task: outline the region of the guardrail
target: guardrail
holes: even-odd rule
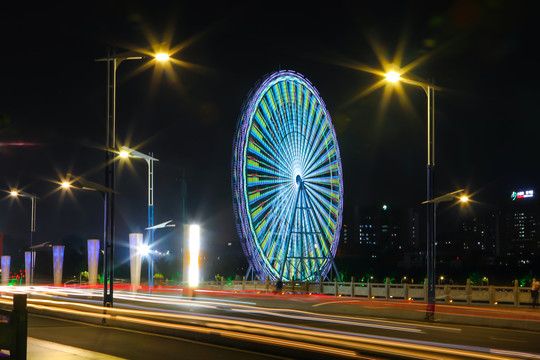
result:
[[[301,294],[316,294],[374,299],[399,299],[411,301],[420,301],[425,302],[427,298],[427,287],[422,284],[391,284],[388,277],[385,283],[341,282],[284,282],[281,291],[286,293]],[[466,285],[436,285],[436,302],[444,303],[478,304],[524,306],[531,306],[530,287],[518,287],[518,280],[514,281],[515,286],[498,286],[494,285],[482,286],[475,286],[468,280]],[[238,291],[276,292],[276,281],[252,281],[244,279],[240,281],[229,281],[228,280],[201,282],[198,288],[211,290]]]
[[[0,350],[7,350],[10,352],[9,359],[27,360],[27,327],[28,323],[27,302],[27,294],[13,294],[13,310],[8,310],[0,309]]]

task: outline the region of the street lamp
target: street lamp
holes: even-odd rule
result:
[[[32,285],[34,280],[34,276],[35,270],[34,272],[35,262],[35,255],[33,247],[33,242],[35,234],[36,224],[36,201],[38,198],[35,194],[31,194],[23,191],[17,190],[11,190],[10,195],[14,197],[25,197],[31,199],[31,224],[30,243],[31,265],[30,279],[29,284]]]
[[[436,253],[436,211],[437,205],[441,202],[453,201],[458,200],[461,202],[469,202],[469,197],[463,194],[464,189],[460,189],[440,196],[435,198],[431,198],[421,203],[428,206],[428,218],[427,265],[428,294],[426,316],[427,321],[434,321],[435,303],[435,281],[436,271],[435,267]],[[429,221],[431,215],[431,222]]]
[[[394,83],[400,81],[421,87],[425,92],[427,96],[427,248],[426,255],[427,259],[428,299],[427,304],[426,320],[433,321],[434,317],[435,299],[435,206],[433,202],[429,202],[433,199],[433,174],[435,163],[435,121],[434,116],[435,110],[434,102],[435,88],[432,83],[425,83],[403,78],[397,71],[391,71],[384,75],[388,81]]]
[[[154,229],[152,229],[154,222],[154,184],[153,175],[154,161],[159,161],[158,159],[153,157],[153,153],[147,155],[133,149],[131,149],[125,146],[121,146],[119,154],[124,158],[131,157],[140,159],[144,159],[147,163],[148,167],[148,223],[149,235],[148,244],[149,248],[152,248],[154,241]],[[153,287],[153,268],[154,266],[152,257],[149,257],[148,262],[148,285]]]
[[[105,213],[104,236],[104,246],[103,279],[104,284],[103,307],[113,307],[113,290],[114,268],[114,236],[115,184],[115,164],[109,151],[106,151],[105,182],[105,186],[113,191],[105,193],[104,209]],[[116,136],[115,132],[116,114],[116,84],[117,86],[116,72],[118,67],[123,61],[130,60],[141,60],[144,56],[138,56],[118,55],[114,51],[105,58],[97,59],[96,61],[107,61],[107,121],[106,144],[106,149],[116,148]],[[168,56],[159,55],[158,61],[163,61],[168,60]]]
[[[154,260],[152,255],[153,251],[155,253],[156,251],[152,249],[152,245],[150,243],[149,246],[149,251],[148,255],[149,267],[148,274],[149,272],[149,285],[153,287],[154,267]],[[154,234],[155,230],[170,227],[175,227],[176,225],[172,223],[172,220],[168,220],[168,221],[155,225],[146,228],[144,229],[150,231],[151,236],[152,240],[152,244],[153,244]]]

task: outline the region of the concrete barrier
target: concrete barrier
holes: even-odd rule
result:
[[[397,299],[426,302],[426,287],[422,284],[390,284],[388,280],[384,283],[342,282],[330,282],[326,281],[320,282],[283,282],[283,292],[298,294],[317,294],[333,296],[341,296],[354,298]],[[436,285],[436,301],[440,303],[456,303],[467,304],[508,305],[523,307],[531,306],[530,287],[488,285],[484,286],[472,286],[469,280],[466,285]],[[202,289],[239,292],[243,291],[270,292],[276,290],[276,282],[268,280],[264,281],[244,281],[219,281],[201,282],[198,287]]]

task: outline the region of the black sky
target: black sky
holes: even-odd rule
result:
[[[100,167],[104,159],[106,107],[106,65],[93,61],[107,55],[107,49],[149,48],[152,40],[165,41],[170,35],[172,45],[189,44],[173,57],[197,66],[175,67],[174,74],[154,78],[152,68],[136,73],[144,62],[129,61],[118,68],[117,129],[118,141],[160,158],[155,167],[155,222],[176,218],[180,199],[178,179],[185,170],[188,186],[188,218],[202,223],[211,244],[236,241],[230,182],[231,155],[236,124],[244,98],[257,80],[267,73],[282,69],[292,69],[306,76],[320,92],[335,123],[342,158],[346,209],[354,205],[367,206],[388,203],[400,207],[416,207],[425,199],[426,97],[420,88],[404,86],[411,106],[404,106],[394,93],[384,117],[378,117],[383,88],[353,102],[349,101],[379,80],[378,76],[341,65],[358,63],[380,69],[374,46],[378,46],[382,55],[391,61],[400,44],[404,44],[402,65],[432,53],[412,72],[423,79],[431,78],[444,89],[436,94],[437,148],[435,194],[442,194],[463,187],[475,192],[481,208],[489,208],[513,189],[538,188],[539,170],[537,158],[540,129],[538,76],[535,72],[539,6],[535,1],[491,1],[382,2],[340,1],[318,5],[314,2],[288,2],[248,5],[173,2],[109,1],[83,5],[79,2],[61,2],[7,9],[1,13],[0,34],[2,45],[0,69],[0,188],[20,187],[39,196],[37,225],[39,240],[56,243],[70,234],[90,239],[103,237],[103,206],[98,194],[76,193],[74,198],[61,196],[51,181],[70,171],[103,184],[104,174]],[[118,174],[118,196],[117,238],[126,242],[128,233],[142,231],[146,223],[146,164],[134,161],[135,172],[125,168]],[[0,200],[0,232],[13,239],[27,239],[30,213],[28,201]],[[12,145],[15,141],[33,144],[28,146]]]

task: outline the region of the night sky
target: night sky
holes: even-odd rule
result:
[[[94,61],[107,55],[108,48],[123,50],[150,49],[158,43],[176,50],[173,66],[160,72],[163,67],[144,67],[148,60],[127,61],[118,67],[117,142],[159,158],[154,170],[155,223],[178,218],[181,199],[180,180],[184,172],[187,183],[187,221],[201,223],[208,246],[217,248],[238,240],[234,223],[231,187],[231,162],[234,134],[242,104],[256,81],[269,72],[288,69],[302,73],[318,89],[333,119],[342,158],[346,213],[354,206],[373,206],[384,203],[394,207],[417,207],[426,197],[426,96],[421,88],[404,84],[405,97],[394,94],[383,104],[384,86],[364,96],[358,96],[381,78],[360,68],[381,69],[380,56],[392,62],[397,53],[403,66],[422,59],[411,71],[416,77],[432,80],[443,89],[436,93],[436,147],[435,196],[462,188],[474,193],[476,212],[488,211],[513,190],[538,189],[540,124],[538,75],[536,71],[539,4],[534,1],[470,1],[330,2],[282,2],[253,6],[208,3],[119,1],[95,2],[90,6],[74,2],[8,8],[0,14],[1,53],[0,62],[0,189],[18,188],[38,195],[36,242],[60,243],[69,236],[103,239],[103,203],[98,193],[74,190],[73,197],[56,190],[58,178],[69,172],[102,184],[106,122],[106,64]],[[147,165],[137,159],[128,166],[118,165],[116,235],[120,254],[129,232],[142,232],[147,222]],[[30,200],[14,200],[5,194],[0,197],[0,232],[4,233],[5,251],[30,238]],[[156,232],[166,250],[176,236],[170,229]]]

